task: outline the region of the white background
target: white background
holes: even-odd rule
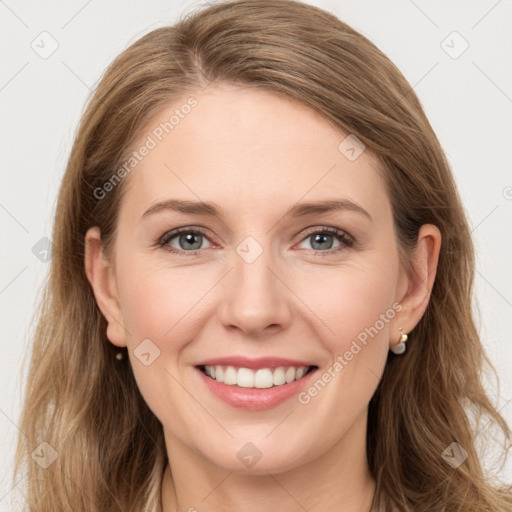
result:
[[[0,0],[1,66],[0,70],[1,160],[0,219],[2,230],[0,287],[1,329],[0,386],[0,511],[11,510],[10,504],[16,493],[10,477],[23,386],[22,363],[28,344],[35,296],[49,267],[32,253],[32,247],[44,236],[50,237],[56,196],[79,117],[91,90],[108,64],[129,44],[156,27],[174,23],[178,15],[199,6],[200,2],[88,0],[31,2],[27,1]],[[512,346],[510,336],[512,326],[511,229],[512,205],[512,115],[511,19],[512,5],[511,0],[392,0],[308,1],[330,11],[364,34],[391,58],[414,87],[450,161],[469,217],[477,250],[476,285],[480,331],[487,351],[500,376],[499,407],[508,421],[512,423],[512,406],[507,403],[512,397]],[[47,59],[41,58],[30,46],[46,30],[58,43],[58,49]],[[455,60],[446,53],[441,44],[453,46],[452,53],[462,48],[463,40],[452,31],[458,32],[470,47]],[[501,475],[508,482],[512,481],[512,466],[510,462]]]

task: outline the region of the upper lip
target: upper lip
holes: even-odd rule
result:
[[[242,356],[231,356],[229,357],[218,357],[205,360],[197,364],[196,366],[216,366],[218,365],[239,367],[252,369],[286,367],[304,367],[315,366],[309,362],[283,358],[273,357],[250,358]]]

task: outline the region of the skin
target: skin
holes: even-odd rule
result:
[[[108,323],[107,337],[115,346],[127,347],[136,381],[148,405],[162,423],[170,462],[163,477],[162,511],[286,510],[291,511],[370,511],[376,485],[367,465],[365,446],[368,404],[382,374],[389,348],[399,342],[400,329],[408,334],[424,314],[433,284],[441,240],[437,227],[423,225],[412,258],[414,273],[401,266],[394,230],[391,205],[377,160],[366,150],[352,163],[337,148],[347,136],[310,108],[275,93],[220,83],[194,95],[199,104],[137,166],[129,176],[121,206],[112,262],[102,256],[99,228],[91,228],[86,235],[85,269],[98,303]],[[402,308],[308,404],[300,404],[296,396],[267,411],[243,411],[222,402],[207,390],[193,366],[206,358],[235,355],[283,357],[310,361],[324,373],[362,331],[374,323],[397,302]],[[150,206],[167,199],[212,201],[223,207],[223,219],[164,210],[140,219]],[[348,209],[292,218],[284,215],[294,204],[327,199],[350,200],[364,209],[370,216]],[[162,234],[179,227],[202,227],[207,232],[196,255],[178,236],[168,243],[183,253],[176,254],[156,245]],[[264,252],[252,263],[247,263],[235,250],[248,235],[259,243]],[[161,355],[145,367],[133,353],[143,339],[150,339]],[[187,100],[183,98],[163,110],[142,130],[140,142]],[[330,233],[318,247],[312,233],[324,233],[325,226],[341,229],[356,241],[347,247]],[[263,454],[260,460],[248,469],[236,454],[249,441]]]

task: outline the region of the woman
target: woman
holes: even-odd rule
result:
[[[247,0],[217,4],[148,34],[124,51],[107,70],[82,118],[59,195],[53,240],[56,247],[35,338],[17,458],[18,471],[28,471],[27,503],[30,510],[119,511],[224,510],[463,511],[508,511],[512,504],[510,489],[491,484],[484,474],[475,446],[482,423],[494,422],[509,442],[509,428],[487,398],[480,378],[486,359],[471,316],[473,249],[465,216],[445,156],[411,87],[397,69],[372,43],[330,14],[299,2]]]

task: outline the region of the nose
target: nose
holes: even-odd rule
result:
[[[262,254],[254,261],[248,262],[235,253],[233,259],[233,268],[223,281],[223,294],[218,312],[221,323],[228,329],[233,330],[237,329],[247,335],[256,336],[263,336],[284,329],[289,325],[291,318],[291,313],[289,301],[292,294],[286,284],[285,272],[279,269],[273,260],[269,250],[263,250]]]

